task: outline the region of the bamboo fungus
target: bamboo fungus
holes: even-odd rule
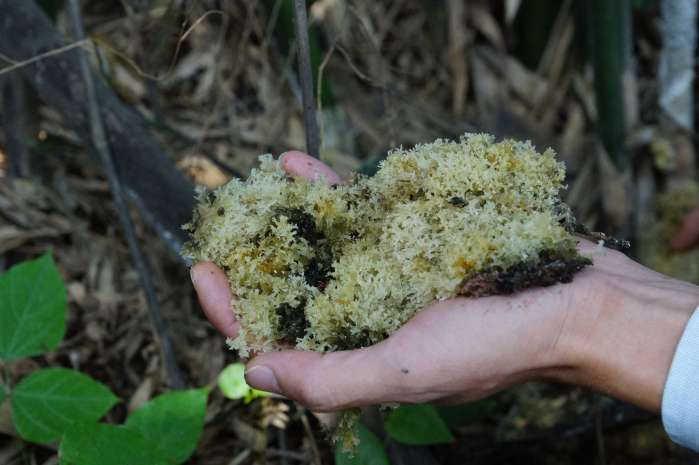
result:
[[[527,287],[567,282],[590,261],[576,253],[573,219],[568,208],[557,198],[564,179],[564,168],[550,149],[539,155],[530,144],[507,140],[495,144],[491,136],[466,134],[459,142],[437,141],[407,150],[393,150],[373,178],[356,176],[349,184],[334,186],[298,178],[290,179],[270,155],[260,157],[261,165],[246,182],[235,180],[213,192],[201,192],[193,221],[185,227],[191,234],[183,253],[196,260],[211,260],[225,270],[237,299],[236,312],[243,329],[231,345],[242,353],[275,350],[281,343],[308,350],[329,351],[365,346],[383,340],[429,303],[458,295],[477,296],[511,293]]]

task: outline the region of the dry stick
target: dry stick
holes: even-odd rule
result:
[[[294,0],[294,15],[298,48],[298,65],[302,95],[302,102],[304,118],[304,123],[306,135],[307,152],[315,158],[319,158],[319,132],[315,112],[313,93],[313,81],[308,33],[308,21],[305,0]]]
[[[173,388],[180,388],[184,387],[183,379],[175,358],[172,343],[168,333],[167,327],[160,313],[160,308],[152,281],[150,271],[136,238],[133,224],[127,209],[124,192],[116,173],[116,168],[107,139],[97,100],[97,96],[92,75],[86,54],[81,50],[79,61],[87,97],[89,125],[93,145],[105,169],[131,255],[134,260],[146,298],[152,327],[159,341],[165,368],[167,373],[169,385]],[[85,37],[79,7],[78,0],[69,0],[69,11],[75,33],[79,41],[83,41]]]
[[[58,55],[82,46],[87,45],[88,41],[83,40],[49,51],[20,62],[17,62],[0,53],[0,58],[11,65],[0,69],[0,75],[9,73],[15,70],[52,56]]]

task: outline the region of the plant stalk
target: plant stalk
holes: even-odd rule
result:
[[[593,0],[588,8],[592,7],[591,26],[593,34],[593,45],[592,56],[594,68],[598,132],[607,152],[618,169],[623,169],[626,165],[625,146],[626,119],[623,86],[623,76],[628,65],[626,55],[628,50],[626,44],[630,36],[629,13],[630,6],[628,0]]]
[[[308,22],[306,4],[306,0],[294,0],[294,14],[298,52],[297,60],[302,94],[302,101],[306,139],[306,149],[309,154],[315,158],[319,158],[319,132],[315,110],[313,91],[313,79],[308,31]]]
[[[78,50],[80,67],[87,100],[90,132],[93,146],[106,172],[111,191],[118,211],[120,222],[123,228],[131,255],[135,263],[146,299],[152,327],[159,342],[164,365],[170,387],[175,388],[184,388],[184,382],[175,358],[173,347],[166,324],[161,315],[160,307],[151,277],[151,273],[147,262],[139,246],[132,220],[128,212],[123,188],[119,180],[104,126],[98,103],[93,77],[86,53],[82,50]],[[68,0],[69,11],[76,39],[82,41],[85,37],[80,11],[79,0]]]

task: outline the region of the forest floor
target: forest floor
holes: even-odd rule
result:
[[[538,148],[553,146],[569,169],[567,200],[579,220],[590,228],[642,239],[648,226],[641,219],[656,216],[653,198],[684,179],[673,167],[696,158],[693,138],[663,127],[657,117],[658,12],[653,8],[634,13],[635,97],[626,110],[632,115],[627,144],[634,160],[635,186],[645,186],[649,201],[634,207],[598,138],[592,70],[582,54],[578,15],[571,2],[562,2],[545,25],[549,35],[539,44],[537,66],[529,65],[520,23],[511,11],[484,1],[447,1],[431,10],[418,0],[389,2],[318,0],[310,7],[316,53],[318,111],[323,143],[321,158],[345,175],[358,170],[370,173],[388,149],[476,131],[533,141]],[[198,185],[212,189],[253,168],[258,154],[303,148],[305,143],[290,12],[282,1],[254,2],[159,2],[150,10],[140,10],[138,1],[91,1],[84,11],[89,37],[99,46],[104,76],[121,99],[143,114],[179,169]],[[122,399],[105,420],[121,423],[129,412],[168,388],[149,320],[147,306],[104,173],[55,110],[35,103],[26,106],[28,169],[23,177],[13,176],[0,138],[0,272],[50,249],[66,283],[68,295],[68,329],[64,343],[48,355],[9,364],[10,375],[16,380],[41,366],[56,365],[77,368],[109,386]],[[429,448],[441,464],[685,464],[697,458],[669,442],[658,418],[583,389],[534,382],[476,404],[442,410],[457,438],[454,443]],[[333,452],[315,415],[291,401],[266,398],[247,403],[227,399],[214,390],[210,398],[204,434],[190,463],[239,465],[252,464],[332,463]],[[159,299],[187,385],[199,387],[213,384],[221,370],[237,358],[202,315],[184,262],[162,243],[134,207],[137,236],[151,267]],[[55,449],[23,443],[12,431],[7,401],[0,413],[0,464],[57,464]],[[58,10],[55,24],[66,30],[65,13]],[[462,14],[463,22],[449,19]]]

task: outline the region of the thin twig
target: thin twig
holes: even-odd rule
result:
[[[339,39],[339,33],[335,38],[330,48],[318,68],[316,88],[316,109],[319,120],[319,124],[320,132],[319,130],[320,139],[319,143],[323,146],[324,122],[324,118],[322,110],[322,88],[324,71],[335,49],[336,44]]]
[[[604,432],[599,402],[594,409],[595,422],[595,431],[597,450],[598,457],[598,461],[599,465],[607,465],[606,456]]]
[[[186,29],[178,39],[177,44],[169,65],[165,73],[159,76],[145,72],[138,66],[134,60],[125,53],[107,44],[101,44],[102,48],[122,59],[127,64],[141,77],[160,82],[168,78],[173,72],[183,43],[196,28],[209,16],[215,14],[225,16],[225,12],[218,10],[210,10],[195,20],[191,26]],[[67,52],[79,47],[87,48],[91,43],[91,39],[86,38],[77,41],[40,54],[23,61],[18,62],[5,55],[0,53],[0,59],[10,64],[10,65],[4,68],[0,69],[0,75],[6,74],[44,59]]]
[[[18,62],[0,53],[0,59],[10,64],[10,66],[0,69],[0,75],[6,74],[23,67],[44,59],[53,56],[72,50],[78,47],[86,46],[90,40],[84,39],[46,52],[22,61]]]
[[[315,113],[315,109],[313,93],[313,79],[311,65],[310,48],[308,34],[308,21],[305,0],[294,0],[294,15],[296,30],[296,34],[298,49],[298,65],[300,81],[302,93],[302,100],[306,138],[306,149],[309,154],[317,158],[319,157],[319,132]]]
[[[307,416],[305,410],[301,410],[300,418],[302,422],[303,426],[308,438],[312,455],[312,463],[315,465],[321,465],[322,461],[320,453],[317,442],[315,438],[314,433]]]
[[[281,465],[289,465],[288,454],[288,450],[286,436],[286,430],[282,428],[275,428],[277,432],[277,436],[279,449],[279,454]]]
[[[180,388],[184,386],[183,379],[175,358],[172,344],[166,324],[162,318],[160,308],[151,278],[151,274],[146,260],[142,253],[136,237],[134,227],[128,212],[123,189],[117,175],[116,168],[108,142],[97,99],[97,95],[92,75],[86,54],[81,51],[79,61],[87,98],[89,125],[93,145],[105,169],[110,186],[118,212],[121,224],[124,230],[131,255],[134,260],[145,295],[152,327],[159,341],[163,359],[163,363],[168,377],[169,385],[174,388]],[[75,34],[80,42],[84,41],[85,37],[78,0],[69,0],[69,10]]]

